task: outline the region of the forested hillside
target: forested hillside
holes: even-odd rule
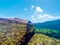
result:
[[[53,20],[55,21],[50,21],[42,23],[36,23],[34,24],[36,28],[47,28],[51,29],[60,30],[60,20]]]

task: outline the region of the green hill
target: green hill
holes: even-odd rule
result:
[[[27,44],[30,45],[60,45],[60,40],[58,40],[54,38],[49,37],[42,34],[35,34],[31,39],[29,43]]]
[[[35,33],[38,33],[46,35],[50,37],[54,37],[55,38],[60,39],[60,20],[53,20],[55,21],[50,21],[42,23],[36,23],[34,24],[35,28],[36,28]]]
[[[60,20],[53,20],[55,21],[50,21],[42,23],[36,23],[34,24],[36,28],[46,28],[51,29],[60,30]]]

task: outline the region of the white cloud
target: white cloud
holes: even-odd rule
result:
[[[38,19],[48,19],[55,18],[55,16],[53,16],[46,14],[42,14],[44,15],[38,15]]]
[[[36,7],[36,12],[42,12],[44,11],[40,8],[42,7]]]
[[[23,10],[27,11],[28,10],[32,11],[31,20],[31,21],[35,23],[38,22],[42,23],[43,22],[55,20],[60,19],[60,16],[54,16],[46,13],[45,15],[44,12],[44,11],[41,7],[32,5],[30,9],[26,9],[26,8]],[[34,13],[34,14],[33,15],[33,13]]]
[[[36,12],[42,13],[44,11],[40,8],[42,7],[32,5],[30,9],[32,10],[36,10],[33,12],[37,13]]]
[[[24,11],[27,11],[29,9],[24,8]]]
[[[55,20],[60,19],[60,16],[54,16],[47,14],[35,14],[31,16],[33,22],[36,22],[34,23],[38,22],[42,23],[43,22]]]
[[[31,10],[36,6],[32,5],[31,8]]]
[[[35,23],[37,21],[35,17],[33,16],[31,16],[31,18]]]
[[[43,14],[45,13],[42,11],[45,11],[40,8],[42,7],[36,6],[32,6],[32,10],[34,8],[35,9],[34,14],[32,14],[31,18],[33,23],[34,21],[35,23],[38,22],[42,23],[43,22],[55,20],[60,19],[60,16],[55,16],[47,14]]]

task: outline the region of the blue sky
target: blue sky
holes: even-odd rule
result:
[[[60,19],[60,0],[0,0],[0,17],[3,18],[15,18],[13,17],[18,18],[27,19],[35,23],[36,22],[42,22],[49,21],[53,20]]]

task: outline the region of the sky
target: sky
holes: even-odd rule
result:
[[[0,0],[0,18],[17,18],[26,19],[32,21],[34,23],[40,23],[44,22],[49,21],[60,19],[60,0]]]

